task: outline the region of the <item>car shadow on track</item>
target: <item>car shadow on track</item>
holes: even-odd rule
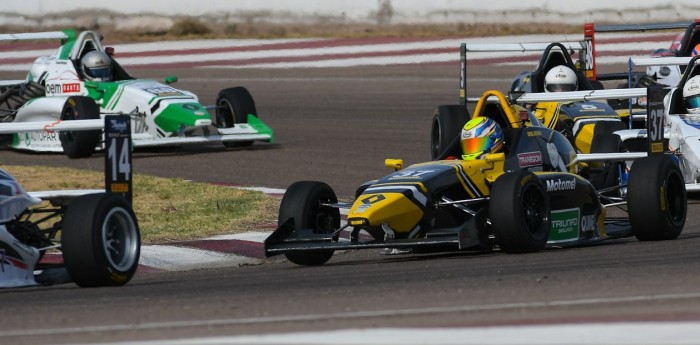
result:
[[[132,154],[132,158],[163,157],[169,157],[186,156],[207,153],[238,152],[249,151],[263,151],[279,149],[282,146],[278,144],[265,144],[255,145],[245,147],[241,147],[227,148],[220,145],[183,146],[138,148]]]

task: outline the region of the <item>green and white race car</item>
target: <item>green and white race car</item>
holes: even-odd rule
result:
[[[61,39],[61,45],[53,54],[36,58],[25,80],[0,81],[0,133],[13,133],[3,135],[1,141],[15,149],[42,152],[62,152],[71,158],[89,157],[96,150],[103,148],[102,119],[106,114],[128,114],[131,118],[133,145],[137,148],[141,147],[221,142],[228,147],[250,146],[254,141],[273,142],[273,130],[258,118],[254,101],[247,89],[239,86],[220,90],[215,105],[203,106],[194,93],[174,88],[170,84],[178,80],[175,76],[166,78],[165,83],[132,77],[113,57],[113,49],[102,45],[100,35],[89,30],[78,34],[72,30],[54,32],[11,34],[0,34],[0,41]],[[36,132],[23,130],[39,123],[44,123],[44,131]],[[87,131],[71,131],[78,129],[93,128]]]

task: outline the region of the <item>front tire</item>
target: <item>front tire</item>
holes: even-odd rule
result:
[[[87,131],[60,131],[59,136],[64,153],[70,158],[85,158],[91,156],[95,151],[96,146],[101,142],[102,130],[89,130]],[[71,96],[65,101],[61,115],[61,120],[73,120],[100,119],[100,108],[92,98],[84,96]]]
[[[128,201],[117,194],[106,193],[82,195],[71,201],[68,206],[63,218],[63,226],[61,235],[63,256],[66,267],[70,276],[76,284],[82,287],[117,286],[126,284],[136,272],[140,255],[140,234],[136,217]]]
[[[658,155],[636,160],[632,166],[628,183],[628,211],[633,232],[636,238],[642,241],[668,240],[677,238],[683,229],[687,213],[687,197],[684,180],[680,170],[672,159],[664,155]]]
[[[469,119],[469,115],[465,106],[459,105],[442,105],[437,107],[433,116],[431,132],[431,160],[442,159],[450,156],[461,157],[462,153],[459,143],[459,138],[461,131],[465,124]]]
[[[489,207],[490,218],[496,241],[505,253],[527,253],[539,251],[544,248],[548,239],[551,221],[550,216],[551,210],[549,200],[544,186],[533,173],[526,171],[507,173],[499,177],[492,186]]]
[[[235,126],[235,124],[248,123],[248,115],[252,115],[257,117],[257,112],[254,101],[248,90],[243,87],[234,87],[232,88],[222,89],[219,93],[216,102],[217,107],[216,114],[216,123],[219,128],[230,128]],[[225,147],[244,147],[252,145],[254,141],[244,141],[240,142],[224,142]]]
[[[335,192],[326,183],[314,181],[300,181],[292,184],[286,191],[281,202],[279,214],[278,223],[282,224],[290,218],[294,218],[294,229],[312,229],[314,234],[329,234],[340,228],[340,213],[338,208],[325,206],[321,204],[336,203],[337,199]],[[310,251],[284,253],[288,260],[299,265],[321,265],[327,262],[332,256],[335,250],[316,250]]]

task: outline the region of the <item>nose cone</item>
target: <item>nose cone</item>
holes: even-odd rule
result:
[[[405,194],[400,192],[390,192],[386,193],[371,193],[363,194],[355,201],[348,214],[348,220],[352,226],[379,227],[384,223],[388,224],[393,230],[399,233],[408,233],[415,227],[423,216],[423,211],[416,203],[407,198]]]
[[[191,103],[174,103],[170,104],[159,113],[155,118],[155,123],[163,130],[167,132],[174,132],[178,130],[183,126],[187,127],[194,126],[202,126],[211,124],[211,119],[210,115],[202,105],[198,103],[193,102]]]

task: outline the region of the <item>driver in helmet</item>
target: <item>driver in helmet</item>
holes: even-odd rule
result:
[[[683,93],[682,93],[685,105],[689,114],[700,114],[700,75],[697,75],[687,80],[683,88]]]
[[[503,134],[499,125],[492,119],[488,117],[479,116],[468,121],[463,128],[461,134],[462,160],[473,160],[480,159],[487,154],[499,152],[504,146]]]
[[[110,57],[107,53],[101,51],[93,50],[84,55],[81,60],[82,73],[85,80],[92,81],[112,81],[112,70],[111,65],[112,61]]]
[[[569,67],[562,65],[558,65],[548,71],[545,76],[544,84],[545,92],[555,92],[576,91],[578,82],[575,72]]]

